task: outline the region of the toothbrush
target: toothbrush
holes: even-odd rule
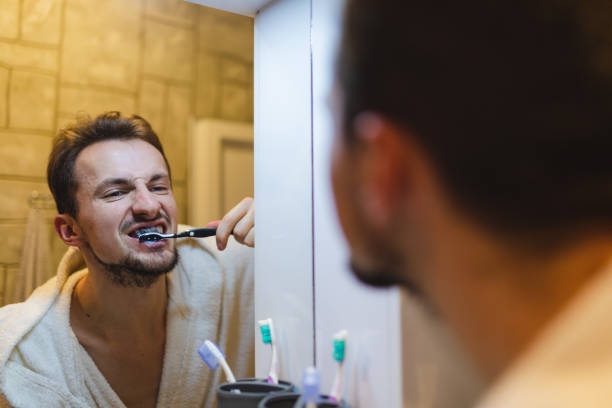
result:
[[[230,368],[225,359],[224,355],[221,351],[216,344],[209,340],[205,340],[205,341],[198,350],[198,354],[211,370],[215,370],[220,364],[224,371],[228,382],[233,383],[237,382]]]
[[[271,384],[278,384],[278,361],[276,345],[276,341],[274,331],[273,323],[271,318],[258,321],[258,325],[259,325],[262,336],[262,340],[264,344],[270,344],[272,352],[270,369],[268,375],[267,382]]]
[[[338,368],[330,393],[330,400],[336,402],[341,402],[342,396],[344,377],[343,363],[345,356],[345,350],[348,333],[345,329],[333,335],[333,346],[334,348],[333,357],[338,363]]]
[[[216,228],[199,228],[185,231],[179,233],[171,234],[165,234],[153,231],[141,233],[136,233],[140,243],[141,242],[145,242],[158,241],[164,239],[173,238],[192,237],[196,237],[200,238],[213,236],[216,235]]]
[[[303,400],[301,401],[305,402],[305,408],[317,408],[317,402],[319,395],[320,374],[315,367],[307,367],[302,376]]]

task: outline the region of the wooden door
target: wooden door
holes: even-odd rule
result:
[[[201,119],[193,122],[190,130],[189,149],[188,224],[199,227],[204,226],[210,221],[219,219],[243,198],[247,196],[253,197],[254,191],[253,170],[254,166],[253,151],[253,124],[211,119]]]

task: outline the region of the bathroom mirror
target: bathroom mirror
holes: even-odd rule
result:
[[[195,218],[190,198],[195,190],[193,180],[203,178],[215,186],[204,196],[198,194],[197,205],[207,208],[204,217],[217,219],[233,206],[236,196],[253,196],[252,139],[253,105],[253,19],[179,0],[43,0],[31,1],[9,0],[0,4],[0,171],[0,187],[4,191],[0,199],[0,233],[3,237],[0,247],[0,306],[21,299],[10,293],[16,278],[29,280],[30,290],[53,275],[66,247],[54,234],[51,223],[55,211],[46,182],[46,164],[53,136],[58,130],[74,120],[77,113],[83,112],[93,116],[108,110],[118,110],[125,114],[137,113],[148,120],[161,139],[172,170],[174,193],[179,210],[179,222],[186,224],[203,223],[203,218]],[[199,157],[198,152],[190,149],[197,124],[203,121],[241,129],[237,140],[220,137],[219,133],[199,131],[197,138],[203,146],[217,142],[216,157],[208,151],[200,151],[201,159],[216,165],[214,169],[191,168],[190,158]],[[21,278],[24,263],[44,266],[33,272],[31,277]],[[239,172],[233,171],[236,163],[240,163]],[[208,186],[196,186],[198,191]]]

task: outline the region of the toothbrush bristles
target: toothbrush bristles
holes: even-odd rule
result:
[[[261,320],[257,323],[259,324],[262,337],[262,342],[265,344],[271,344],[272,342],[272,336],[271,332],[270,319],[264,319],[266,320]]]
[[[202,359],[211,370],[215,370],[219,365],[219,361],[217,357],[205,342],[198,350],[198,353]]]
[[[342,362],[345,356],[346,342],[348,335],[347,330],[342,330],[334,335],[333,340],[333,355],[334,359],[338,362]]]

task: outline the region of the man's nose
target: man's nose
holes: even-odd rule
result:
[[[151,192],[146,188],[137,188],[135,191],[134,200],[132,205],[132,209],[135,215],[139,215],[143,216],[147,218],[152,218],[158,215],[161,206],[155,194]]]

